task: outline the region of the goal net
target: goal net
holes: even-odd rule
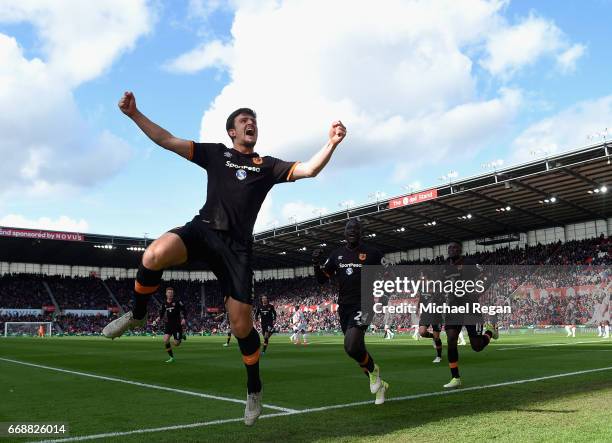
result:
[[[52,330],[52,322],[6,322],[4,325],[4,336],[51,336]]]

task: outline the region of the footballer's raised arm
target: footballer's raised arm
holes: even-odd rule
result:
[[[333,122],[329,131],[329,139],[325,146],[312,156],[311,159],[305,162],[301,162],[297,164],[292,174],[292,180],[298,180],[304,178],[315,177],[327,164],[336,148],[343,140],[348,132],[340,120]]]
[[[191,141],[176,137],[166,130],[153,122],[138,110],[133,92],[125,92],[118,103],[119,109],[126,115],[131,118],[144,133],[154,142],[163,148],[176,153],[187,159],[191,159],[193,146]]]

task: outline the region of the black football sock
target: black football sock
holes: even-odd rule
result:
[[[132,309],[133,317],[138,320],[142,319],[146,316],[148,303],[151,297],[157,290],[159,288],[163,272],[162,270],[155,271],[148,269],[141,263],[138,269],[135,284],[133,298],[134,303]]]
[[[441,358],[442,356],[442,343],[441,339],[437,338],[439,339],[434,339],[435,347],[436,347],[437,357]]]
[[[261,343],[259,335],[253,327],[247,337],[243,338],[237,338],[242,355],[243,362],[247,371],[247,387],[248,393],[256,393],[261,391],[261,382],[259,374],[259,368],[260,346]]]

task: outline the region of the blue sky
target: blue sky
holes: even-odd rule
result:
[[[610,51],[612,7],[611,1],[387,1],[384,8],[372,1],[110,1],[82,2],[67,0],[44,2],[8,0],[0,3],[0,154],[5,160],[0,167],[0,226],[18,226],[154,237],[191,219],[204,202],[206,179],[202,170],[152,144],[115,106],[124,90],[133,91],[142,112],[180,138],[228,143],[223,121],[235,107],[251,106],[259,113],[260,139],[256,151],[290,160],[306,160],[324,144],[329,123],[339,117],[350,132],[326,169],[317,178],[275,187],[263,207],[255,230],[339,209],[339,202],[366,203],[375,190],[392,197],[404,193],[404,186],[429,187],[442,183],[438,178],[453,170],[462,178],[484,172],[481,164],[502,159],[505,166],[589,143],[588,136],[612,127],[612,55]]]

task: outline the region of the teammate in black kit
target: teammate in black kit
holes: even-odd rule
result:
[[[272,157],[260,157],[254,150],[258,135],[256,113],[249,108],[241,108],[231,113],[226,122],[226,131],[232,141],[232,149],[220,143],[198,143],[178,138],[151,121],[137,109],[134,95],[127,91],[118,103],[121,111],[133,120],[150,139],[162,147],[184,157],[207,171],[208,178],[206,203],[197,215],[189,222],[164,234],[150,245],[143,255],[136,278],[134,295],[135,299],[134,309],[105,327],[102,333],[109,338],[120,337],[126,330],[143,325],[146,314],[148,301],[159,286],[164,269],[192,261],[206,261],[219,280],[224,291],[226,308],[231,322],[232,332],[236,336],[247,372],[247,402],[245,410],[245,424],[252,425],[261,413],[261,381],[259,375],[260,336],[253,328],[252,309],[252,273],[251,264],[253,226],[266,195],[274,185],[315,176],[323,169],[346,134],[346,128],[339,120],[331,124],[328,143],[307,162],[288,162]],[[300,113],[295,110],[297,123]]]
[[[380,378],[380,369],[366,349],[364,337],[368,322],[367,317],[374,314],[370,312],[363,312],[361,300],[361,270],[363,266],[384,264],[384,256],[380,251],[361,242],[362,233],[361,222],[357,219],[351,219],[346,223],[344,235],[347,244],[333,251],[322,267],[319,265],[322,252],[319,248],[313,252],[313,262],[315,274],[319,283],[325,283],[334,277],[339,287],[338,310],[342,332],[344,333],[344,346],[346,353],[358,363],[370,381],[370,389],[372,394],[376,394],[376,404],[384,403],[386,391],[389,385]]]
[[[422,338],[432,338],[436,352],[436,357],[433,361],[433,363],[440,363],[442,358],[442,342],[440,338],[441,326],[444,322],[443,316],[441,314],[426,312],[421,312],[419,319],[419,333]],[[445,300],[443,295],[435,292],[422,292],[419,296],[419,306],[422,307],[432,304],[438,305],[442,305]],[[428,275],[422,275],[424,281],[427,281]],[[433,332],[427,331],[430,326]]]
[[[486,325],[487,331],[482,335],[483,324],[474,322],[474,315],[467,317],[461,314],[447,314],[445,318],[445,330],[447,337],[447,351],[450,371],[452,376],[451,381],[442,387],[453,389],[461,386],[458,364],[459,357],[458,350],[458,337],[463,325],[467,330],[471,347],[475,352],[480,352],[489,344],[491,339],[498,339],[498,326]],[[460,242],[454,241],[448,245],[448,257],[443,268],[443,281],[459,280],[470,281],[476,281],[479,276],[476,263],[462,256],[462,246]],[[467,294],[460,296],[450,293],[447,302],[449,306],[458,306],[475,303],[475,297]]]
[[[183,327],[186,323],[186,312],[185,307],[182,301],[174,302],[174,290],[171,286],[166,289],[166,300],[161,307],[158,318],[155,322],[164,321],[164,334],[163,339],[166,351],[170,357],[165,363],[172,363],[175,361],[173,348],[179,347],[184,337],[183,334]],[[170,337],[174,337],[174,347],[170,343]]]
[[[264,343],[263,347],[262,354],[265,354],[269,343],[269,339],[274,331],[274,325],[277,315],[273,305],[269,303],[267,296],[262,296],[261,300],[261,304],[256,310],[255,319],[260,318],[261,326],[262,333],[264,337]]]

